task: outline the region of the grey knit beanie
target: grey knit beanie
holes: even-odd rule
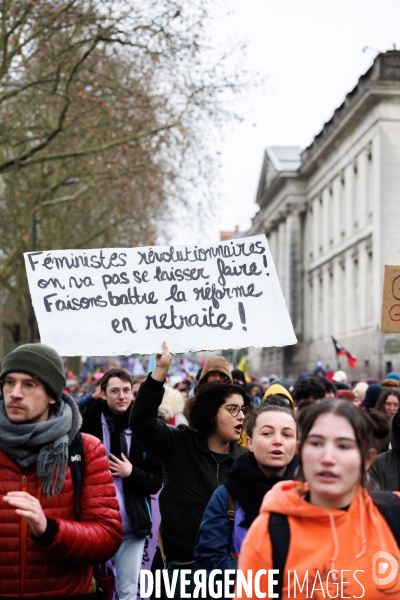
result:
[[[15,349],[3,359],[0,381],[4,379],[5,375],[12,372],[19,372],[27,374],[40,380],[52,394],[53,399],[59,402],[66,383],[64,366],[61,356],[53,349],[46,345],[39,343],[21,345]]]

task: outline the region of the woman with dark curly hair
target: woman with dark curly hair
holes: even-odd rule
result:
[[[195,570],[204,569],[209,573],[215,569],[225,570],[237,568],[237,560],[243,540],[249,528],[258,515],[265,494],[276,484],[286,479],[293,479],[298,462],[295,456],[297,436],[296,416],[288,407],[265,402],[253,410],[246,424],[247,444],[249,451],[236,460],[230,473],[222,486],[215,490],[205,511],[199,531],[195,551]],[[228,597],[228,589],[224,589],[223,598]]]
[[[156,356],[156,367],[139,389],[130,417],[130,426],[135,436],[150,452],[163,462],[164,486],[159,498],[161,518],[159,537],[160,545],[153,562],[153,569],[167,568],[171,571],[176,568],[191,568],[194,558],[195,539],[204,511],[213,492],[224,480],[236,458],[246,450],[239,445],[245,418],[250,412],[251,399],[243,387],[228,381],[214,381],[200,387],[191,406],[189,417],[189,426],[183,425],[173,428],[157,418],[158,408],[162,401],[164,390],[163,386],[172,358],[167,345],[164,341],[163,353]]]

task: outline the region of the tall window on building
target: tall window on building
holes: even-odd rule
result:
[[[360,313],[360,301],[359,278],[359,271],[358,252],[355,250],[353,253],[353,277],[352,275],[353,287],[352,291],[353,299],[353,318],[352,329],[356,330],[360,325],[359,319]]]
[[[314,257],[313,246],[313,211],[312,202],[310,202],[307,210],[306,231],[306,239],[307,257],[306,264],[312,261]]]
[[[324,334],[324,311],[325,307],[324,298],[323,279],[323,275],[322,271],[320,271],[317,278],[318,284],[318,338],[322,339]]]
[[[366,289],[364,292],[366,295],[366,318],[367,324],[372,324],[373,320],[373,292],[372,294],[373,286],[373,262],[372,245],[372,241],[370,238],[366,243],[367,258],[366,277]]]
[[[345,278],[346,274],[345,267],[345,257],[341,256],[339,263],[340,267],[339,272],[339,290],[340,306],[346,307],[346,283]],[[343,333],[346,329],[346,309],[341,309],[339,313],[339,331]]]
[[[331,335],[334,331],[334,283],[333,268],[333,264],[330,264],[328,268],[328,294],[327,303],[328,307],[327,324],[327,334]]]
[[[326,209],[326,204],[324,200],[324,192],[322,192],[319,197],[319,206],[320,232],[318,250],[319,254],[323,252],[326,241],[326,217],[325,213]]]
[[[345,192],[345,175],[343,170],[340,176],[339,199],[339,208],[340,216],[339,214],[340,230],[340,240],[345,236],[346,226],[346,215]]]
[[[334,202],[334,186],[332,182],[329,187],[329,194],[328,201],[329,205],[328,216],[328,233],[329,247],[333,245],[334,241],[335,229],[335,225]]]
[[[319,197],[316,197],[313,202],[313,248],[314,258],[317,258],[319,255],[319,244],[320,236],[321,218],[321,207]]]
[[[313,340],[315,335],[314,318],[314,300],[313,279],[313,275],[309,273],[308,282],[308,304],[308,309],[305,313],[305,330],[306,336],[308,340]]]
[[[371,218],[373,213],[374,195],[374,181],[373,166],[372,146],[372,142],[368,145],[367,152],[367,166],[366,175],[367,179],[366,183],[367,191],[367,201],[366,205],[367,213],[367,218]]]
[[[353,175],[352,198],[352,206],[353,228],[356,229],[359,227],[360,218],[359,211],[359,205],[360,201],[359,192],[359,181],[358,166],[356,160],[353,165]]]

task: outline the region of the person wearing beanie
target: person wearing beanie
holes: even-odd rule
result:
[[[377,490],[388,491],[400,491],[400,413],[396,413],[391,422],[390,440],[391,446],[391,450],[378,455],[372,465],[369,471],[370,482],[373,488]]]
[[[24,373],[38,379],[44,384],[47,391],[55,402],[60,402],[62,393],[66,383],[65,372],[63,362],[58,353],[50,347],[43,344],[32,344],[23,345],[18,347],[6,356],[3,361],[0,380],[3,380],[6,375],[14,371]]]
[[[229,364],[223,356],[213,356],[208,359],[201,372],[199,380],[198,386],[217,380],[228,380],[233,381],[233,377],[229,368]]]
[[[238,369],[233,369],[231,373],[233,382],[238,384],[241,385],[246,386],[246,381],[244,372]]]
[[[213,381],[221,381],[232,382],[233,380],[231,372],[229,368],[229,364],[223,356],[213,356],[209,358],[201,371],[196,388],[197,391],[203,386]],[[186,402],[183,412],[184,417],[188,422],[191,408],[195,396],[191,395]]]
[[[64,392],[65,380],[63,361],[55,350],[43,344],[27,344],[17,348],[4,358],[0,375],[0,535],[0,547],[4,550],[0,564],[0,597],[40,599],[44,597],[80,599],[92,593],[92,564],[104,562],[113,556],[121,543],[121,520],[108,460],[103,445],[93,437],[80,434],[81,418],[76,402]],[[72,457],[84,464],[80,489],[80,502],[79,523],[75,518],[74,484],[68,463],[69,447],[79,437],[84,456],[75,453]]]
[[[295,406],[293,398],[289,391],[283,386],[274,382],[268,389],[265,393],[262,399],[262,402],[267,402],[271,397],[274,401],[278,397],[282,398],[283,403],[282,405],[290,408],[295,413]]]
[[[368,388],[368,384],[365,382],[358,382],[353,389],[353,392],[357,395],[359,402],[363,402],[365,398],[366,391]]]
[[[388,378],[381,380],[381,386],[385,389],[398,388],[398,380],[394,378],[393,379],[389,378]]]
[[[312,375],[315,377],[326,377],[326,372],[322,366],[321,364],[317,364],[317,365]]]
[[[351,390],[338,390],[336,393],[336,398],[349,401],[350,402],[354,404],[358,407],[359,403],[359,400],[356,394]]]
[[[400,374],[396,372],[392,371],[388,373],[387,372],[386,379],[394,379],[400,382]]]
[[[260,384],[262,392],[262,394],[263,396],[268,389],[270,385],[270,381],[269,377],[265,376],[264,376],[260,378]]]
[[[333,383],[338,383],[340,382],[346,384],[347,382],[347,375],[344,371],[340,370],[338,370],[333,374],[332,379],[335,382]]]
[[[368,412],[375,408],[377,402],[380,396],[384,390],[382,386],[378,384],[371,384],[366,391],[364,400],[362,404],[362,409],[366,412]]]

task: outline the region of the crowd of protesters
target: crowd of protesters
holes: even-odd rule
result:
[[[400,579],[375,575],[372,566],[377,552],[390,555],[398,569],[400,565],[400,374],[391,371],[380,383],[374,379],[350,382],[342,369],[328,375],[319,365],[312,374],[304,373],[295,381],[270,375],[257,379],[229,366],[224,357],[212,356],[194,376],[186,372],[173,387],[169,378],[172,356],[165,342],[150,374],[133,378],[125,368],[104,368],[81,383],[69,373],[67,380],[61,358],[54,350],[38,343],[21,346],[4,358],[0,374],[0,594],[1,600],[59,598],[84,600],[105,599],[135,600],[146,537],[153,530],[150,497],[158,493],[161,520],[152,571],[166,570],[169,582],[175,581],[177,598],[182,584],[189,595],[197,585],[196,573],[203,573],[221,584],[219,598],[233,597],[235,578],[226,580],[224,572],[278,570],[275,590],[281,598],[308,598],[284,572],[295,572],[299,582],[310,577],[310,586],[323,592],[321,597],[360,597],[374,599],[400,596]],[[270,586],[267,576],[258,580],[260,593],[269,598]],[[167,596],[163,583],[154,597]],[[110,577],[117,580],[107,589]],[[103,569],[111,558],[109,572]],[[343,571],[351,573],[343,582]]]

